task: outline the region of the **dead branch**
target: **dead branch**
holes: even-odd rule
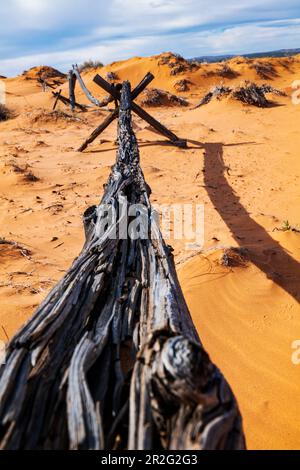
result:
[[[149,201],[150,190],[146,183],[140,166],[138,145],[131,124],[131,96],[129,82],[124,82],[120,99],[117,160],[108,181],[101,204],[86,211],[84,218],[86,241],[82,251],[69,270],[40,306],[35,314],[8,344],[7,361],[0,371],[0,449],[243,449],[245,445],[240,414],[233,394],[222,375],[211,362],[199,340],[179,285],[171,252],[163,240]],[[138,204],[146,222],[141,228],[146,237],[111,237],[114,230],[118,233],[133,204]],[[116,208],[118,219],[107,225],[104,215],[107,203]]]

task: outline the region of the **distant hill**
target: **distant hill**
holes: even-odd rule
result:
[[[254,53],[245,54],[227,55],[207,56],[203,56],[195,57],[189,60],[195,60],[199,62],[204,62],[213,63],[228,60],[237,56],[247,58],[253,58],[276,57],[287,57],[295,55],[300,53],[300,48],[296,48],[294,49],[283,49],[274,51]]]

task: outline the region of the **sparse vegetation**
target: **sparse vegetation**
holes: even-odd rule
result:
[[[27,170],[28,169],[28,165],[27,164],[23,166],[17,165],[16,163],[12,162],[11,161],[10,165],[14,172],[20,174],[24,174]]]
[[[40,180],[36,175],[35,176],[31,170],[27,172],[24,175],[24,179],[29,182],[36,182]]]
[[[174,87],[176,91],[181,92],[185,92],[190,90],[190,85],[192,85],[192,83],[191,81],[186,79],[182,79],[175,82]]]
[[[245,81],[245,83],[239,87],[233,88],[227,87],[223,85],[213,87],[202,99],[196,107],[197,108],[201,106],[210,102],[214,97],[218,99],[222,99],[223,97],[230,96],[235,99],[249,105],[266,108],[272,105],[272,102],[266,98],[266,94],[271,93],[281,96],[287,96],[282,92],[274,88],[269,85],[265,84],[261,86],[251,82]]]
[[[147,106],[188,106],[188,101],[182,98],[163,90],[154,88],[150,89],[147,89],[143,92],[141,101],[142,105]]]
[[[17,164],[13,161],[9,163],[9,164],[14,172],[18,174],[22,174],[23,176],[24,181],[31,182],[36,182],[40,180],[32,171],[33,170],[29,170],[29,166],[28,164],[22,165],[23,166]]]
[[[228,64],[224,64],[221,68],[217,70],[217,75],[221,76],[221,77],[230,79],[237,78],[240,74],[236,71],[231,68]]]
[[[44,122],[43,123],[63,121],[70,122],[85,122],[85,120],[81,118],[58,110],[52,111],[41,110],[43,111],[41,111],[37,113],[30,113],[30,120],[32,124]]]
[[[80,72],[91,70],[104,67],[103,66],[103,63],[99,61],[88,60],[88,61],[83,62],[78,68]]]
[[[263,79],[270,80],[274,80],[272,79],[278,77],[278,74],[275,68],[272,63],[268,62],[254,62],[250,67],[254,69],[259,77]]]
[[[230,267],[246,267],[249,261],[249,252],[247,248],[241,247],[231,247],[224,249],[224,250],[220,261],[223,266]]]
[[[173,77],[181,73],[186,72],[191,72],[196,70],[199,68],[199,64],[194,61],[188,61],[178,54],[170,53],[164,53],[159,59],[158,65],[166,65],[171,69],[170,73]]]
[[[117,73],[110,71],[112,72],[108,72],[106,75],[106,79],[111,82],[118,80],[119,78],[117,74]]]
[[[216,77],[220,77],[224,78],[231,79],[237,78],[240,74],[240,73],[236,71],[231,67],[228,64],[224,63],[221,67],[217,69],[207,70],[203,72],[203,76],[206,78]]]
[[[12,118],[12,114],[11,110],[4,105],[5,104],[0,104],[0,121],[5,121],[11,118]]]
[[[269,106],[270,104],[269,100],[266,98],[264,89],[260,87],[253,83],[247,83],[243,86],[239,87],[232,92],[232,97],[246,104],[247,104],[264,108]]]
[[[296,227],[291,225],[288,220],[283,221],[283,222],[281,227],[274,227],[276,228],[272,231],[280,231],[285,232],[290,231],[300,233],[300,229],[299,229]]]

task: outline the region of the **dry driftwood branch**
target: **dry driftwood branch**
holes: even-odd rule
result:
[[[240,414],[234,397],[224,378],[205,353],[194,327],[179,285],[171,252],[163,240],[149,201],[150,190],[145,181],[139,162],[139,152],[136,139],[131,126],[131,99],[129,82],[125,82],[122,89],[119,118],[117,160],[108,181],[101,204],[88,209],[84,215],[86,241],[82,251],[64,277],[50,293],[32,318],[9,343],[6,365],[0,369],[0,449],[241,449],[245,446]],[[127,214],[134,204],[140,204],[139,209],[147,223],[140,225],[144,237],[121,237],[122,221],[128,227]],[[107,209],[106,204],[117,209],[118,220],[108,225],[104,215]],[[110,236],[116,228],[119,237]]]
[[[220,86],[216,86],[211,89],[201,100],[199,104],[192,109],[196,109],[204,105],[209,103],[214,97],[220,98],[221,97],[226,96],[231,93],[232,89],[228,87],[221,85]]]
[[[59,100],[61,97],[62,89],[61,89],[55,94],[52,92],[55,99],[52,110],[54,111],[55,110]]]
[[[102,107],[106,106],[111,102],[113,101],[113,98],[109,95],[106,97],[101,101],[94,97],[87,88],[80,74],[80,72],[77,65],[73,65],[72,73],[75,76],[83,91],[87,97],[92,103],[98,107]]]

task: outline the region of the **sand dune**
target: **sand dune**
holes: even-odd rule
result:
[[[105,95],[92,81],[96,71],[105,77],[107,73],[114,72],[120,80],[129,79],[135,86],[149,70],[156,75],[151,87],[165,90],[186,99],[190,103],[187,107],[159,106],[151,109],[151,113],[180,136],[188,139],[188,149],[184,150],[169,145],[139,118],[134,118],[134,127],[140,143],[141,160],[146,179],[152,189],[152,203],[203,203],[205,208],[205,244],[202,253],[185,251],[186,240],[171,240],[182,286],[199,333],[208,352],[227,377],[238,399],[244,419],[248,447],[254,449],[299,448],[299,368],[291,363],[291,342],[299,338],[300,314],[300,233],[291,230],[281,231],[285,220],[293,227],[300,228],[299,211],[300,196],[299,123],[300,106],[293,105],[290,96],[292,82],[300,77],[300,57],[249,61],[241,58],[230,59],[224,71],[224,64],[204,64],[195,68],[169,54],[146,58],[135,58],[82,74],[90,91],[98,97]],[[33,69],[29,80],[24,76],[6,79],[8,105],[15,113],[15,119],[0,123],[0,237],[19,244],[0,243],[0,339],[11,337],[30,315],[78,254],[83,242],[82,214],[87,207],[98,202],[115,156],[116,127],[115,123],[82,154],[75,152],[79,145],[108,113],[104,110],[91,109],[86,113],[77,113],[71,118],[69,109],[60,103],[57,114],[51,112],[53,101],[51,91],[43,92],[35,77],[38,69]],[[243,79],[268,84],[287,92],[287,97],[276,96],[274,106],[263,110],[231,100],[216,101],[198,109],[192,109],[212,86],[221,83],[238,86]],[[249,255],[247,266],[229,268],[219,263],[223,250],[231,246],[246,248]],[[186,80],[189,90],[178,92],[178,81]],[[79,88],[76,96],[80,103],[88,103]],[[63,93],[67,95],[68,83],[62,82]],[[269,79],[260,77],[258,71],[270,74]]]

